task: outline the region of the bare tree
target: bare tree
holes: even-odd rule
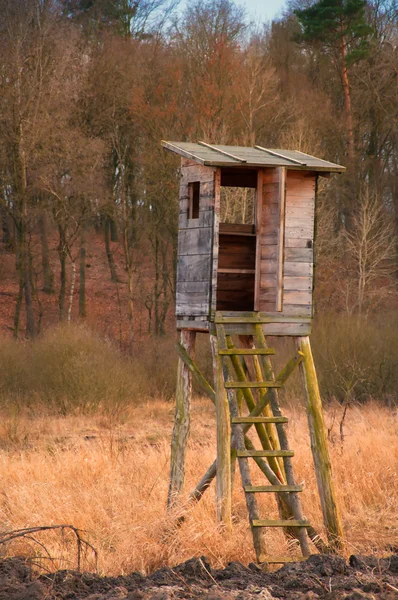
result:
[[[350,285],[353,289],[353,298],[351,302],[351,308],[361,313],[374,309],[391,289],[395,268],[394,264],[396,241],[393,221],[382,201],[377,196],[371,195],[367,186],[362,194],[360,203],[353,215],[350,230],[345,230],[344,234],[351,272]]]

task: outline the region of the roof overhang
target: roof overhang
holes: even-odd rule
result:
[[[253,168],[272,167],[284,167],[294,170],[314,171],[324,173],[341,173],[345,171],[346,167],[294,150],[270,149],[259,146],[249,147],[237,146],[215,145],[202,142],[196,143],[168,141],[161,141],[163,147],[183,157],[205,166],[232,167],[240,168],[245,167]]]

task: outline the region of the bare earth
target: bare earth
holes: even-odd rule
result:
[[[230,563],[225,569],[213,570],[205,557],[192,559],[174,568],[164,567],[147,578],[138,573],[116,577],[102,577],[93,574],[62,571],[38,576],[33,573],[23,558],[5,559],[0,563],[0,600],[75,600],[79,599],[98,600],[169,600],[202,598],[206,600],[252,600],[256,599],[271,600],[275,599],[294,600],[363,600],[381,599],[394,600],[398,597],[398,554],[382,559],[352,555],[347,563],[342,557],[314,555],[304,562],[289,564],[272,573],[265,573],[252,563],[247,568],[238,562]]]

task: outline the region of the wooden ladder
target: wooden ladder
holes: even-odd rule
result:
[[[231,417],[231,422],[236,451],[249,517],[257,560],[259,563],[280,564],[293,561],[292,557],[272,558],[267,551],[264,530],[269,527],[282,527],[288,539],[294,538],[298,540],[303,558],[310,554],[306,528],[310,526],[310,522],[304,519],[298,494],[303,487],[295,483],[291,459],[295,453],[289,449],[285,426],[288,421],[280,412],[277,390],[281,388],[302,358],[299,353],[288,363],[276,382],[269,356],[276,353],[273,349],[267,347],[266,339],[260,322],[254,325],[254,336],[243,336],[239,338],[244,347],[236,347],[224,326],[222,313],[217,313],[215,323],[218,351],[222,363],[224,383],[228,395]],[[256,494],[276,493],[280,516],[278,520],[264,519],[260,518]],[[267,485],[252,485],[249,459],[253,459],[268,480]],[[246,433],[254,424],[262,449],[256,449]],[[245,404],[250,414],[244,417],[241,413]],[[254,375],[255,381],[249,379],[250,375]]]

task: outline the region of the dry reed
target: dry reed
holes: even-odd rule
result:
[[[244,500],[237,474],[234,489],[234,527],[231,536],[220,530],[215,521],[214,488],[210,488],[200,503],[189,510],[186,521],[178,531],[173,528],[171,516],[166,516],[165,508],[168,480],[169,446],[173,417],[173,404],[157,400],[131,408],[122,423],[108,415],[68,416],[4,417],[0,430],[0,513],[1,529],[6,530],[28,526],[69,523],[88,532],[89,538],[99,552],[99,570],[105,574],[123,574],[136,570],[147,573],[166,564],[173,565],[196,555],[206,554],[216,568],[234,559],[248,564],[254,557]],[[364,406],[350,408],[346,419],[344,444],[340,444],[338,426],[341,408],[337,406],[327,409],[326,420],[331,430],[331,450],[339,500],[341,504],[349,552],[385,554],[398,541],[398,460],[397,414],[375,403]],[[323,529],[304,413],[301,407],[292,405],[284,411],[290,416],[289,433],[292,447],[296,453],[294,460],[297,478],[306,487],[302,497],[305,513],[317,528]],[[197,399],[194,403],[192,433],[189,446],[186,489],[188,493],[214,458],[215,450],[214,410],[208,401]],[[48,535],[44,541],[58,568],[72,567],[75,559],[75,550],[70,541]],[[270,554],[281,555],[287,551],[281,532],[272,531],[267,536]],[[269,497],[262,501],[263,514],[275,514],[275,500]],[[9,552],[32,554],[32,547],[22,544],[9,548]],[[94,568],[89,558],[85,568]]]

